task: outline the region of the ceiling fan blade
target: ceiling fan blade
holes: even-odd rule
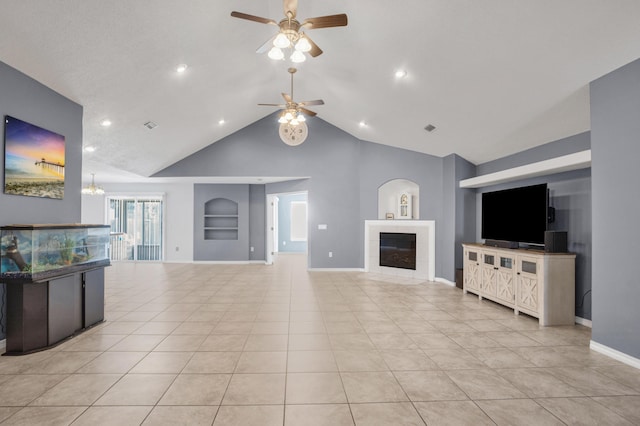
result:
[[[288,17],[289,17],[291,13],[291,19],[295,18],[297,14],[298,0],[283,0],[284,11],[284,15]]]
[[[279,104],[263,103],[259,103],[258,106],[270,106],[282,108],[286,108],[286,105]]]
[[[307,19],[302,23],[301,27],[312,29],[327,28],[331,27],[346,26],[348,23],[348,19],[346,14],[339,14],[337,15],[333,15],[311,18]]]
[[[310,56],[315,57],[316,57],[323,53],[322,49],[320,49],[314,41],[305,33],[304,35],[305,37],[308,41],[311,46],[311,50],[308,52]]]
[[[273,41],[277,36],[280,33],[276,33],[262,45],[256,50],[256,53],[262,54],[270,50],[273,46]]]
[[[285,93],[282,93],[283,98],[284,98],[287,103],[293,102],[292,97],[289,95]]]
[[[231,16],[236,18],[248,20],[261,23],[266,24],[278,25],[278,23],[274,20],[256,16],[243,13],[240,12],[232,11]]]
[[[305,101],[298,103],[299,106],[303,106],[318,105],[324,105],[324,101],[322,100],[313,100],[311,101]]]
[[[299,107],[298,110],[306,115],[310,116],[312,117],[317,115],[318,114],[314,112],[303,107]]]

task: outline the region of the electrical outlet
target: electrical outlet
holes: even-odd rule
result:
[[[328,253],[330,259],[331,258],[333,257],[333,253],[331,252]]]
[[[254,252],[254,247],[250,247],[250,252]]]
[[[180,251],[179,250],[179,246],[176,246],[175,249],[176,252]]]
[[[286,245],[286,241],[283,241],[282,244],[284,247]]]

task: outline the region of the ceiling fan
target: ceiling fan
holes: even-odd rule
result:
[[[231,16],[256,22],[274,25],[279,27],[279,32],[257,49],[257,53],[263,53],[269,50],[268,57],[279,60],[285,58],[282,49],[292,48],[293,52],[290,58],[292,62],[296,63],[305,61],[307,57],[303,54],[307,52],[313,57],[317,57],[323,52],[304,31],[305,30],[343,26],[347,26],[347,15],[343,14],[331,15],[306,19],[300,23],[296,18],[297,12],[298,0],[283,0],[284,12],[285,18],[278,22],[274,20],[247,14],[235,11],[231,12]]]
[[[262,103],[257,105],[262,106],[275,106],[283,109],[278,120],[280,124],[279,134],[282,140],[287,144],[293,146],[301,144],[307,138],[307,128],[305,114],[309,116],[314,116],[318,114],[306,108],[306,106],[317,105],[323,105],[325,101],[321,100],[304,101],[296,103],[293,99],[293,76],[298,69],[292,67],[287,70],[291,77],[291,94],[281,93],[286,104],[272,104]]]

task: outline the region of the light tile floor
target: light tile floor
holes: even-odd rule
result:
[[[540,328],[534,318],[515,316],[512,311],[445,285],[375,277],[356,272],[307,272],[304,255],[281,255],[274,265],[235,265],[118,263],[107,269],[106,322],[50,350],[25,356],[0,358],[0,420],[5,424],[40,425],[332,425],[575,425],[592,424],[621,425],[640,424],[640,371],[589,350],[590,330],[581,326]]]

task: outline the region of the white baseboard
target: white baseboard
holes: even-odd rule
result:
[[[636,368],[640,369],[640,359],[636,358],[624,353],[614,349],[591,340],[590,343],[590,349],[600,353],[623,363]]]
[[[242,265],[258,263],[263,264],[267,263],[263,260],[259,261],[254,261],[245,260],[241,261],[194,261],[191,263],[196,264],[211,264],[218,265],[216,264],[225,265]]]
[[[265,260],[258,260],[236,261],[197,261],[189,260],[179,261],[175,260],[169,261],[166,260],[161,263],[174,264],[267,264]]]
[[[592,328],[592,321],[581,317],[576,316],[575,319],[575,323],[581,325],[585,326],[589,328]]]
[[[313,272],[365,272],[363,268],[309,268],[306,270]]]
[[[453,287],[456,287],[456,283],[446,279],[438,277],[437,277],[433,280],[436,282],[442,283]]]

